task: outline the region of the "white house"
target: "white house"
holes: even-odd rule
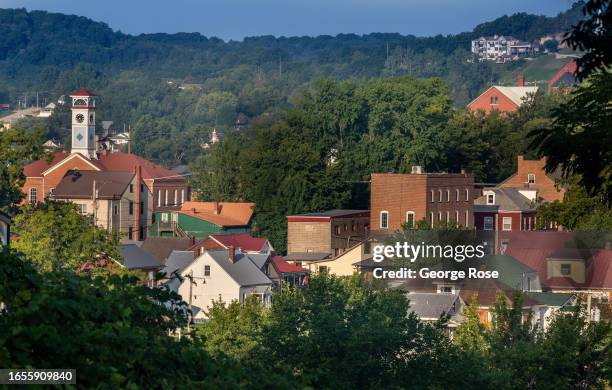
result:
[[[234,249],[207,251],[194,258],[193,251],[173,251],[166,262],[166,267],[162,270],[170,280],[166,284],[170,289],[178,293],[191,308],[195,321],[207,319],[206,312],[211,305],[213,301],[221,300],[226,303],[236,301],[243,303],[247,297],[254,295],[265,304],[269,304],[271,300],[273,282],[262,270],[259,258],[251,258],[257,255],[239,253]]]

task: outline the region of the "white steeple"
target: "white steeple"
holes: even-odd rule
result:
[[[70,95],[72,99],[72,146],[71,153],[79,153],[88,158],[93,159],[97,158],[95,140],[95,100],[96,94],[84,88],[74,92]]]

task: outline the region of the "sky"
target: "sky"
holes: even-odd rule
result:
[[[393,32],[423,36],[458,33],[472,30],[477,24],[494,19],[505,14],[524,12],[553,16],[570,7],[573,0],[344,0],[97,0],[0,0],[0,8],[25,8],[29,10],[44,10],[84,16],[107,23],[113,29],[132,34],[163,32],[199,32],[206,36],[214,36],[227,40],[240,40],[247,36],[271,35],[278,36],[300,36],[335,35],[341,33],[367,34],[373,32]]]

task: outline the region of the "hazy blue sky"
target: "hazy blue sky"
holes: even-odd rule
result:
[[[312,35],[347,33],[396,32],[421,36],[454,33],[470,30],[476,25],[503,15],[522,11],[537,14],[554,15],[570,6],[573,0],[345,0],[121,0],[0,0],[0,8],[24,7],[30,10],[36,9],[80,15],[108,23],[114,29],[133,34],[156,32],[200,32],[207,36],[215,36],[226,39],[240,39],[246,36],[273,34],[277,36]]]

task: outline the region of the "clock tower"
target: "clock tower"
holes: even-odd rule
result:
[[[95,103],[96,95],[88,90],[84,88],[74,92],[70,96],[72,100],[72,146],[71,153],[79,153],[88,158],[93,159],[97,159],[95,140]]]

